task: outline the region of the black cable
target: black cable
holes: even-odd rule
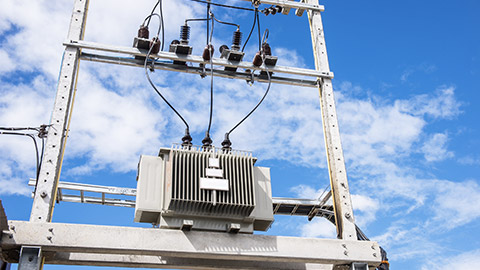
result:
[[[209,122],[207,132],[208,137],[210,132],[212,122],[213,112],[213,81],[214,83],[213,76],[213,71],[214,67],[213,66],[213,62],[212,57],[213,59],[212,51],[209,46],[210,61],[211,73],[211,86],[210,93],[211,97],[210,102],[210,109]],[[211,40],[213,35],[214,24],[214,20],[212,20],[212,31],[210,34],[210,40],[209,44],[211,44]]]
[[[257,21],[257,16],[258,10],[259,9],[255,8],[254,19],[252,26],[252,27],[248,36],[243,46],[241,51],[243,52],[253,32]]]
[[[163,3],[162,0],[159,0],[159,8],[161,21],[162,33],[161,50],[162,51],[164,50],[165,38],[165,29],[164,22],[163,11],[163,6],[162,8]]]
[[[16,127],[0,127],[0,130],[15,131],[28,130],[32,130],[39,131],[39,128],[33,127],[27,127],[23,128],[22,126],[22,128]]]
[[[226,134],[230,134],[241,124],[257,109],[266,97],[269,92],[271,85],[271,77],[267,67],[265,66],[266,71],[268,78],[268,86],[266,91],[263,97],[262,98],[252,110],[238,123]]]
[[[188,135],[189,131],[189,126],[185,119],[180,115],[180,114],[167,100],[160,92],[152,81],[149,75],[147,65],[153,46],[151,46],[146,56],[146,58],[144,64],[145,73],[148,80],[152,87],[156,92],[171,109],[176,113],[178,117],[182,120],[186,127],[186,132]],[[157,39],[158,37],[158,33],[156,37]]]
[[[250,11],[254,11],[254,9],[242,7],[227,5],[223,4],[215,3],[208,1],[209,2],[202,0],[189,0],[192,1],[202,3],[209,4],[221,7],[236,9]]]
[[[156,8],[159,4],[161,0],[158,0],[154,7],[153,8],[150,14],[150,15],[154,14],[154,12]],[[151,17],[150,17],[146,25],[148,28],[151,18]]]
[[[211,13],[211,17],[216,21],[222,24],[234,26],[238,27],[236,28],[239,29],[240,27],[240,25],[234,23],[226,22],[220,20],[215,17],[213,13]]]
[[[207,35],[206,40],[208,46],[209,43],[209,37],[210,33],[209,26],[209,22],[208,22],[210,19],[210,3],[208,3],[207,6],[207,28],[206,26]]]
[[[157,16],[159,18],[159,22],[160,22],[156,37],[158,39],[159,34],[160,36],[160,32],[163,27],[162,26],[162,22],[161,24],[162,19],[160,15],[156,13],[154,13],[149,15],[145,18],[144,22],[144,24],[146,20],[151,18],[153,16]]]
[[[25,136],[29,137],[33,140],[36,152],[36,168],[37,182],[38,180],[39,170],[40,166],[38,146],[35,137],[31,134],[15,132],[11,132],[9,131],[7,132],[0,132],[0,135],[12,135]],[[0,129],[4,130],[4,128],[0,128]],[[24,130],[26,130],[25,128]]]
[[[259,49],[258,49],[260,52],[261,48],[261,29],[259,16],[258,11],[256,14],[257,18],[258,33]]]

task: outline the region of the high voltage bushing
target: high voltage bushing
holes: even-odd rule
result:
[[[180,55],[190,55],[192,52],[192,46],[188,46],[190,34],[190,28],[191,27],[186,24],[181,26],[180,33],[180,40],[173,40],[170,45],[169,50],[169,52],[173,52]],[[176,60],[172,63],[182,65],[186,65],[186,61],[180,61]]]
[[[230,61],[238,62],[242,61],[244,54],[245,53],[240,51],[240,46],[241,42],[242,34],[238,28],[233,34],[232,42],[232,46],[230,50],[227,45],[223,45],[220,47],[221,57]],[[234,72],[238,69],[235,67],[225,67],[225,70]]]
[[[190,31],[190,26],[186,25],[182,25],[184,26],[181,26],[180,37],[180,43],[183,44],[187,44],[189,43]]]

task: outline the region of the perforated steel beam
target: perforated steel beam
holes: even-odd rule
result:
[[[322,119],[325,143],[329,172],[337,232],[339,238],[347,240],[356,240],[357,238],[355,227],[355,222],[349,189],[345,164],[338,123],[334,96],[332,82],[331,78],[321,78],[319,86],[320,105],[322,113]],[[324,34],[322,20],[320,11],[312,10],[308,10],[308,17],[309,20],[316,67],[317,71],[324,72],[329,72],[329,67]],[[313,5],[318,4],[318,0],[306,0],[306,3]]]
[[[51,119],[51,125],[48,132],[44,154],[33,204],[30,219],[33,222],[50,222],[55,200],[56,189],[60,173],[66,135],[67,124],[69,113],[73,104],[74,86],[78,67],[80,52],[79,48],[67,47],[64,53],[57,88],[57,92]],[[69,29],[68,38],[77,40],[82,39],[84,31],[88,4],[89,0],[75,0]]]
[[[372,241],[358,241],[291,237],[245,234],[233,234],[225,233],[172,230],[152,228],[141,228],[55,223],[36,223],[20,221],[9,221],[10,228],[15,227],[1,238],[2,251],[14,250],[22,246],[42,246],[42,253],[113,254],[135,256],[157,256],[182,259],[176,261],[185,263],[190,259],[190,267],[196,259],[218,263],[208,268],[203,265],[203,269],[224,269],[224,266],[246,263],[261,262],[268,263],[298,263],[299,268],[291,269],[305,269],[305,264],[349,264],[353,262],[364,262],[372,266],[380,265],[380,250],[378,244]],[[83,259],[79,258],[85,265],[88,261],[87,254]],[[98,257],[91,264],[99,261]],[[46,261],[49,256],[45,255]]]

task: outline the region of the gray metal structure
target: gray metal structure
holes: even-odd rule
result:
[[[318,88],[319,92],[331,188],[333,210],[324,206],[329,196],[318,202],[307,200],[273,198],[273,213],[310,216],[321,215],[334,215],[339,239],[322,239],[209,232],[186,232],[179,230],[170,230],[55,223],[51,222],[54,205],[56,200],[86,202],[133,207],[135,202],[131,201],[106,198],[106,194],[121,193],[128,196],[136,192],[132,189],[72,184],[59,181],[61,168],[76,87],[76,82],[80,59],[118,64],[139,66],[137,60],[114,57],[109,54],[102,54],[102,51],[128,55],[146,56],[138,49],[89,43],[83,40],[89,0],[74,0],[74,6],[64,54],[45,152],[33,202],[30,221],[9,221],[8,229],[4,230],[0,241],[2,258],[13,263],[21,262],[18,270],[40,269],[44,263],[51,264],[165,268],[206,269],[325,269],[324,264],[353,268],[355,262],[374,268],[380,264],[381,256],[378,244],[372,241],[358,241],[341,144],[332,85],[333,76],[329,68],[322,22],[320,12],[325,9],[315,0],[303,0],[299,2],[283,0],[261,0],[257,2],[297,9],[296,14],[308,13],[315,60],[316,70],[283,67],[267,68],[276,73],[271,82]],[[233,63],[224,59],[213,58],[214,65],[261,70],[266,71],[266,66],[254,67],[247,62]],[[170,53],[161,52],[153,57],[174,60],[181,57],[183,61],[194,63],[204,62],[199,56],[180,57]],[[214,76],[242,79],[251,79],[250,75],[239,71],[226,73],[222,68],[213,72]],[[190,68],[186,70],[167,64],[155,63],[155,68],[185,72],[203,73],[202,69]],[[61,191],[68,188],[80,191],[80,196],[63,195]],[[91,189],[102,195],[97,198],[84,197],[83,192]],[[254,80],[265,81],[265,78],[255,77]]]

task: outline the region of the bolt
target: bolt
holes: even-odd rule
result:
[[[377,254],[375,253],[372,254],[374,255],[372,256],[377,257]]]
[[[51,228],[47,229],[51,232],[53,232],[53,228]]]
[[[375,246],[373,245],[370,247],[373,249],[375,249]]]
[[[33,261],[33,256],[29,256],[28,259],[30,262]]]
[[[348,251],[344,251],[344,255],[348,256]]]
[[[42,192],[41,195],[42,198],[44,198],[48,195],[47,194],[46,192]]]
[[[47,240],[51,240],[52,238],[52,236],[47,236]]]
[[[342,247],[345,248],[346,248],[346,244],[342,244]]]
[[[11,235],[10,233],[9,238],[12,239],[13,237],[12,233]]]
[[[351,216],[350,213],[346,212],[348,213],[345,213],[345,217],[348,218],[352,217]]]
[[[11,225],[10,228],[11,230],[15,230],[15,226],[13,225]]]

